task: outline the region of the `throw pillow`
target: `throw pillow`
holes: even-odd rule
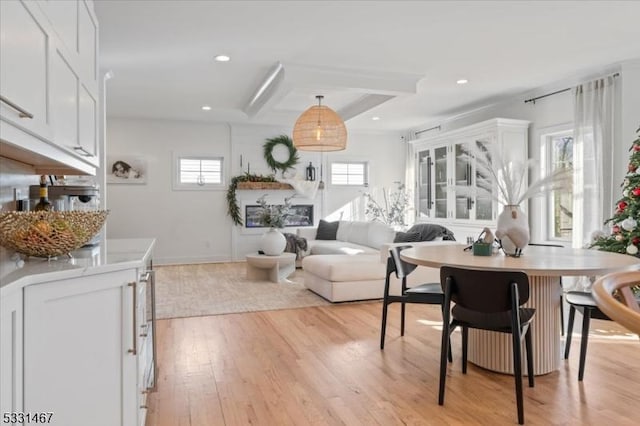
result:
[[[317,240],[335,240],[338,228],[339,223],[338,221],[330,222],[320,219],[318,227],[316,237]]]
[[[407,242],[417,242],[421,241],[421,236],[420,232],[396,232],[395,237],[393,241],[394,243]]]

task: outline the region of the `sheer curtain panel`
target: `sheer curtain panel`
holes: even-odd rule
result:
[[[616,79],[611,75],[576,86],[574,90],[574,196],[573,223],[573,247],[579,248],[589,244],[591,240],[591,235],[594,231],[602,229],[605,213],[609,211],[611,206],[603,206],[604,174],[604,164],[611,164],[611,159],[613,144],[613,133],[614,99]]]

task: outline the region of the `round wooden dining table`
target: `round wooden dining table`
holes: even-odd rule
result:
[[[527,246],[520,258],[509,257],[500,252],[489,256],[475,256],[469,251],[464,251],[465,245],[429,246],[417,246],[401,251],[401,258],[407,262],[418,265],[436,268],[446,265],[457,267],[483,270],[524,271],[530,279],[530,298],[525,306],[536,308],[532,328],[533,334],[534,370],[536,375],[543,375],[559,369],[561,356],[561,333],[559,309],[561,288],[560,276],[598,276],[612,272],[630,269],[640,269],[640,258],[622,254],[585,249],[577,249],[542,246]],[[490,370],[513,375],[511,338],[507,334],[488,331],[469,329],[468,360],[479,366]]]

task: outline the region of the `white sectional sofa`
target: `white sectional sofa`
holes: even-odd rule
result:
[[[308,246],[307,253],[300,262],[305,274],[304,282],[307,288],[332,302],[352,301],[383,298],[384,284],[388,254],[390,247],[398,245],[414,245],[455,244],[455,241],[426,241],[407,243],[393,243],[396,232],[386,225],[375,222],[339,221],[335,240],[316,240],[317,228],[298,228],[297,236],[306,238]],[[433,268],[419,267],[408,278],[409,285],[439,281],[439,271]],[[400,282],[392,275],[391,292],[397,294],[400,290]]]

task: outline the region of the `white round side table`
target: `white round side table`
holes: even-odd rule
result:
[[[259,254],[250,254],[246,255],[246,259],[247,265],[246,269],[247,273],[247,279],[256,280],[269,280],[277,283],[284,282],[288,282],[287,277],[291,275],[295,270],[295,266],[296,254],[292,253],[283,253],[280,255],[275,256]]]

